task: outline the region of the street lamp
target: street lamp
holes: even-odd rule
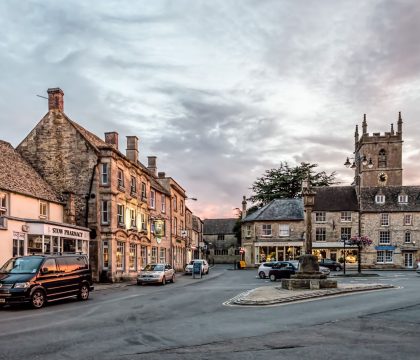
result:
[[[356,173],[355,178],[358,189],[357,198],[358,196],[358,237],[361,238],[361,174],[361,170],[363,166],[367,166],[370,170],[373,166],[372,158],[367,159],[365,155],[361,155],[357,151],[354,158],[348,156],[344,164],[348,168],[355,169]],[[361,273],[361,249],[362,248],[358,247],[358,273]],[[344,267],[345,269],[346,254],[344,250]],[[350,159],[354,161],[350,164]],[[345,250],[345,240],[344,241],[344,248]]]

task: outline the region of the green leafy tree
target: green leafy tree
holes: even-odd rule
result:
[[[263,206],[271,201],[271,200],[281,198],[296,198],[301,197],[301,193],[302,181],[308,179],[308,174],[312,186],[327,186],[338,183],[335,180],[336,173],[327,174],[325,171],[319,172],[314,171],[318,165],[304,162],[294,167],[290,167],[287,162],[281,162],[279,168],[275,169],[266,170],[265,174],[254,182],[251,188],[254,194],[248,199],[259,207]]]

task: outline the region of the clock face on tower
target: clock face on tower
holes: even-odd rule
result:
[[[387,180],[387,176],[388,177],[386,173],[382,172],[378,174],[378,183],[381,185],[385,185]]]

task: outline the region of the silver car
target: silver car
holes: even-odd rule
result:
[[[160,263],[155,264],[149,264],[144,267],[138,275],[137,280],[137,285],[142,285],[148,283],[159,283],[164,286],[167,282],[175,282],[175,272],[170,264]]]
[[[195,260],[191,260],[189,264],[187,264],[185,270],[185,274],[192,274],[193,272],[193,267],[195,262],[201,262],[201,273],[204,274],[208,274],[209,272],[209,265],[207,261],[203,259],[193,259]]]

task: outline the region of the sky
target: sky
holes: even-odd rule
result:
[[[195,197],[198,201],[187,201],[187,206],[202,219],[236,217],[244,195],[250,197],[252,183],[268,169],[278,168],[282,161],[294,166],[304,162],[317,163],[319,171],[337,172],[337,180],[346,186],[352,182],[352,171],[343,165],[347,156],[352,156],[355,125],[361,126],[363,114],[367,113],[368,133],[390,131],[391,122],[396,125],[399,110],[403,119],[403,151],[404,185],[420,184],[418,167],[420,150],[420,130],[416,119],[420,114],[420,5],[419,1],[345,0],[241,0],[35,1],[1,0],[0,5],[0,20],[2,31],[0,37],[0,138],[17,146],[47,111],[47,101],[35,95],[47,96],[47,88],[60,87],[64,92],[64,112],[73,120],[102,138],[105,132],[118,131],[121,151],[126,152],[125,136],[139,136],[140,160],[147,165],[147,156],[157,156],[157,167],[184,187],[189,197]]]

